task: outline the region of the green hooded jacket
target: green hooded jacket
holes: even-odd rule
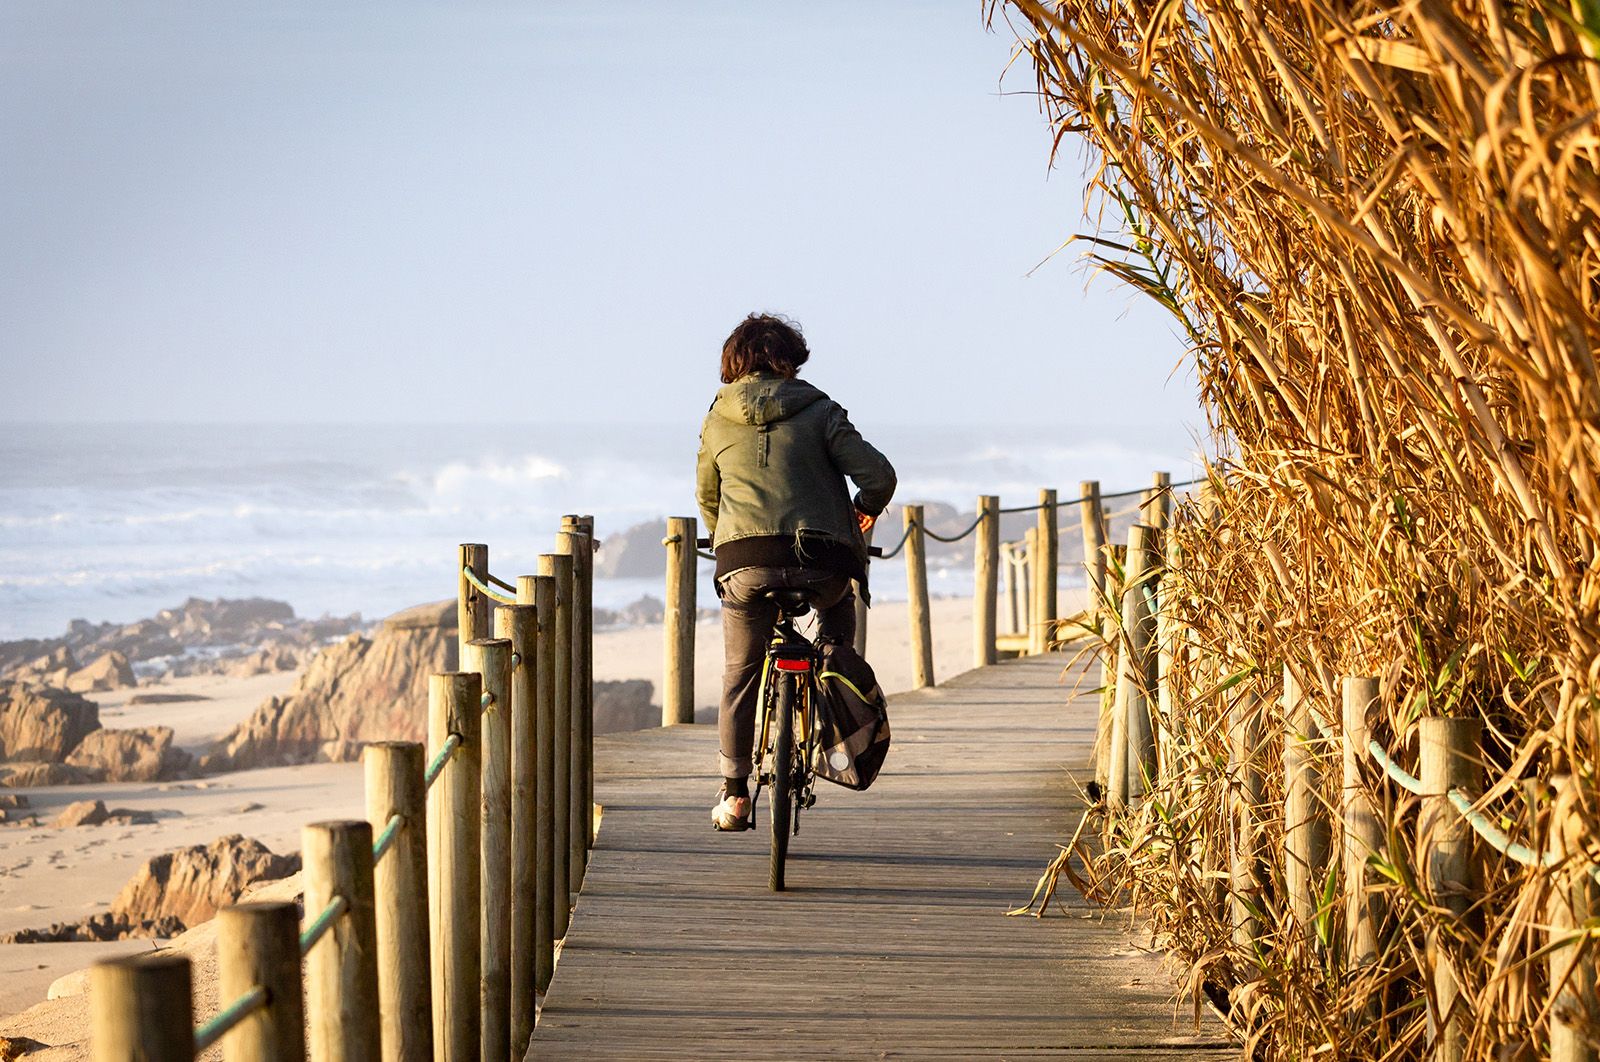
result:
[[[844,408],[810,383],[758,371],[720,388],[703,425],[697,467],[697,497],[704,524],[716,547],[750,536],[796,536],[797,549],[813,534],[850,546],[863,564],[867,556],[854,509],[876,516],[888,505],[896,485],[896,475],[889,461],[854,429]],[[858,492],[853,501],[845,477],[855,482]]]

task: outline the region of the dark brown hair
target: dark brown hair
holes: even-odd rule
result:
[[[723,383],[731,383],[748,373],[765,370],[792,379],[809,357],[809,350],[798,325],[781,316],[752,313],[737,325],[723,345],[721,360],[721,379]]]

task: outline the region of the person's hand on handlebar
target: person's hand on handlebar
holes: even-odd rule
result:
[[[855,512],[861,533],[864,535],[870,532],[876,523],[877,517],[868,514],[858,509]]]

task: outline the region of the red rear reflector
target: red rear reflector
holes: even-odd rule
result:
[[[803,660],[790,660],[780,659],[775,661],[775,667],[779,670],[791,672],[805,672],[810,670],[810,665],[809,661]]]

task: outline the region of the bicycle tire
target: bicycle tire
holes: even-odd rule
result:
[[[770,799],[771,845],[769,868],[769,888],[773,891],[785,891],[785,865],[793,814],[794,746],[793,726],[796,690],[796,680],[786,675],[778,682],[773,754],[772,794]]]

